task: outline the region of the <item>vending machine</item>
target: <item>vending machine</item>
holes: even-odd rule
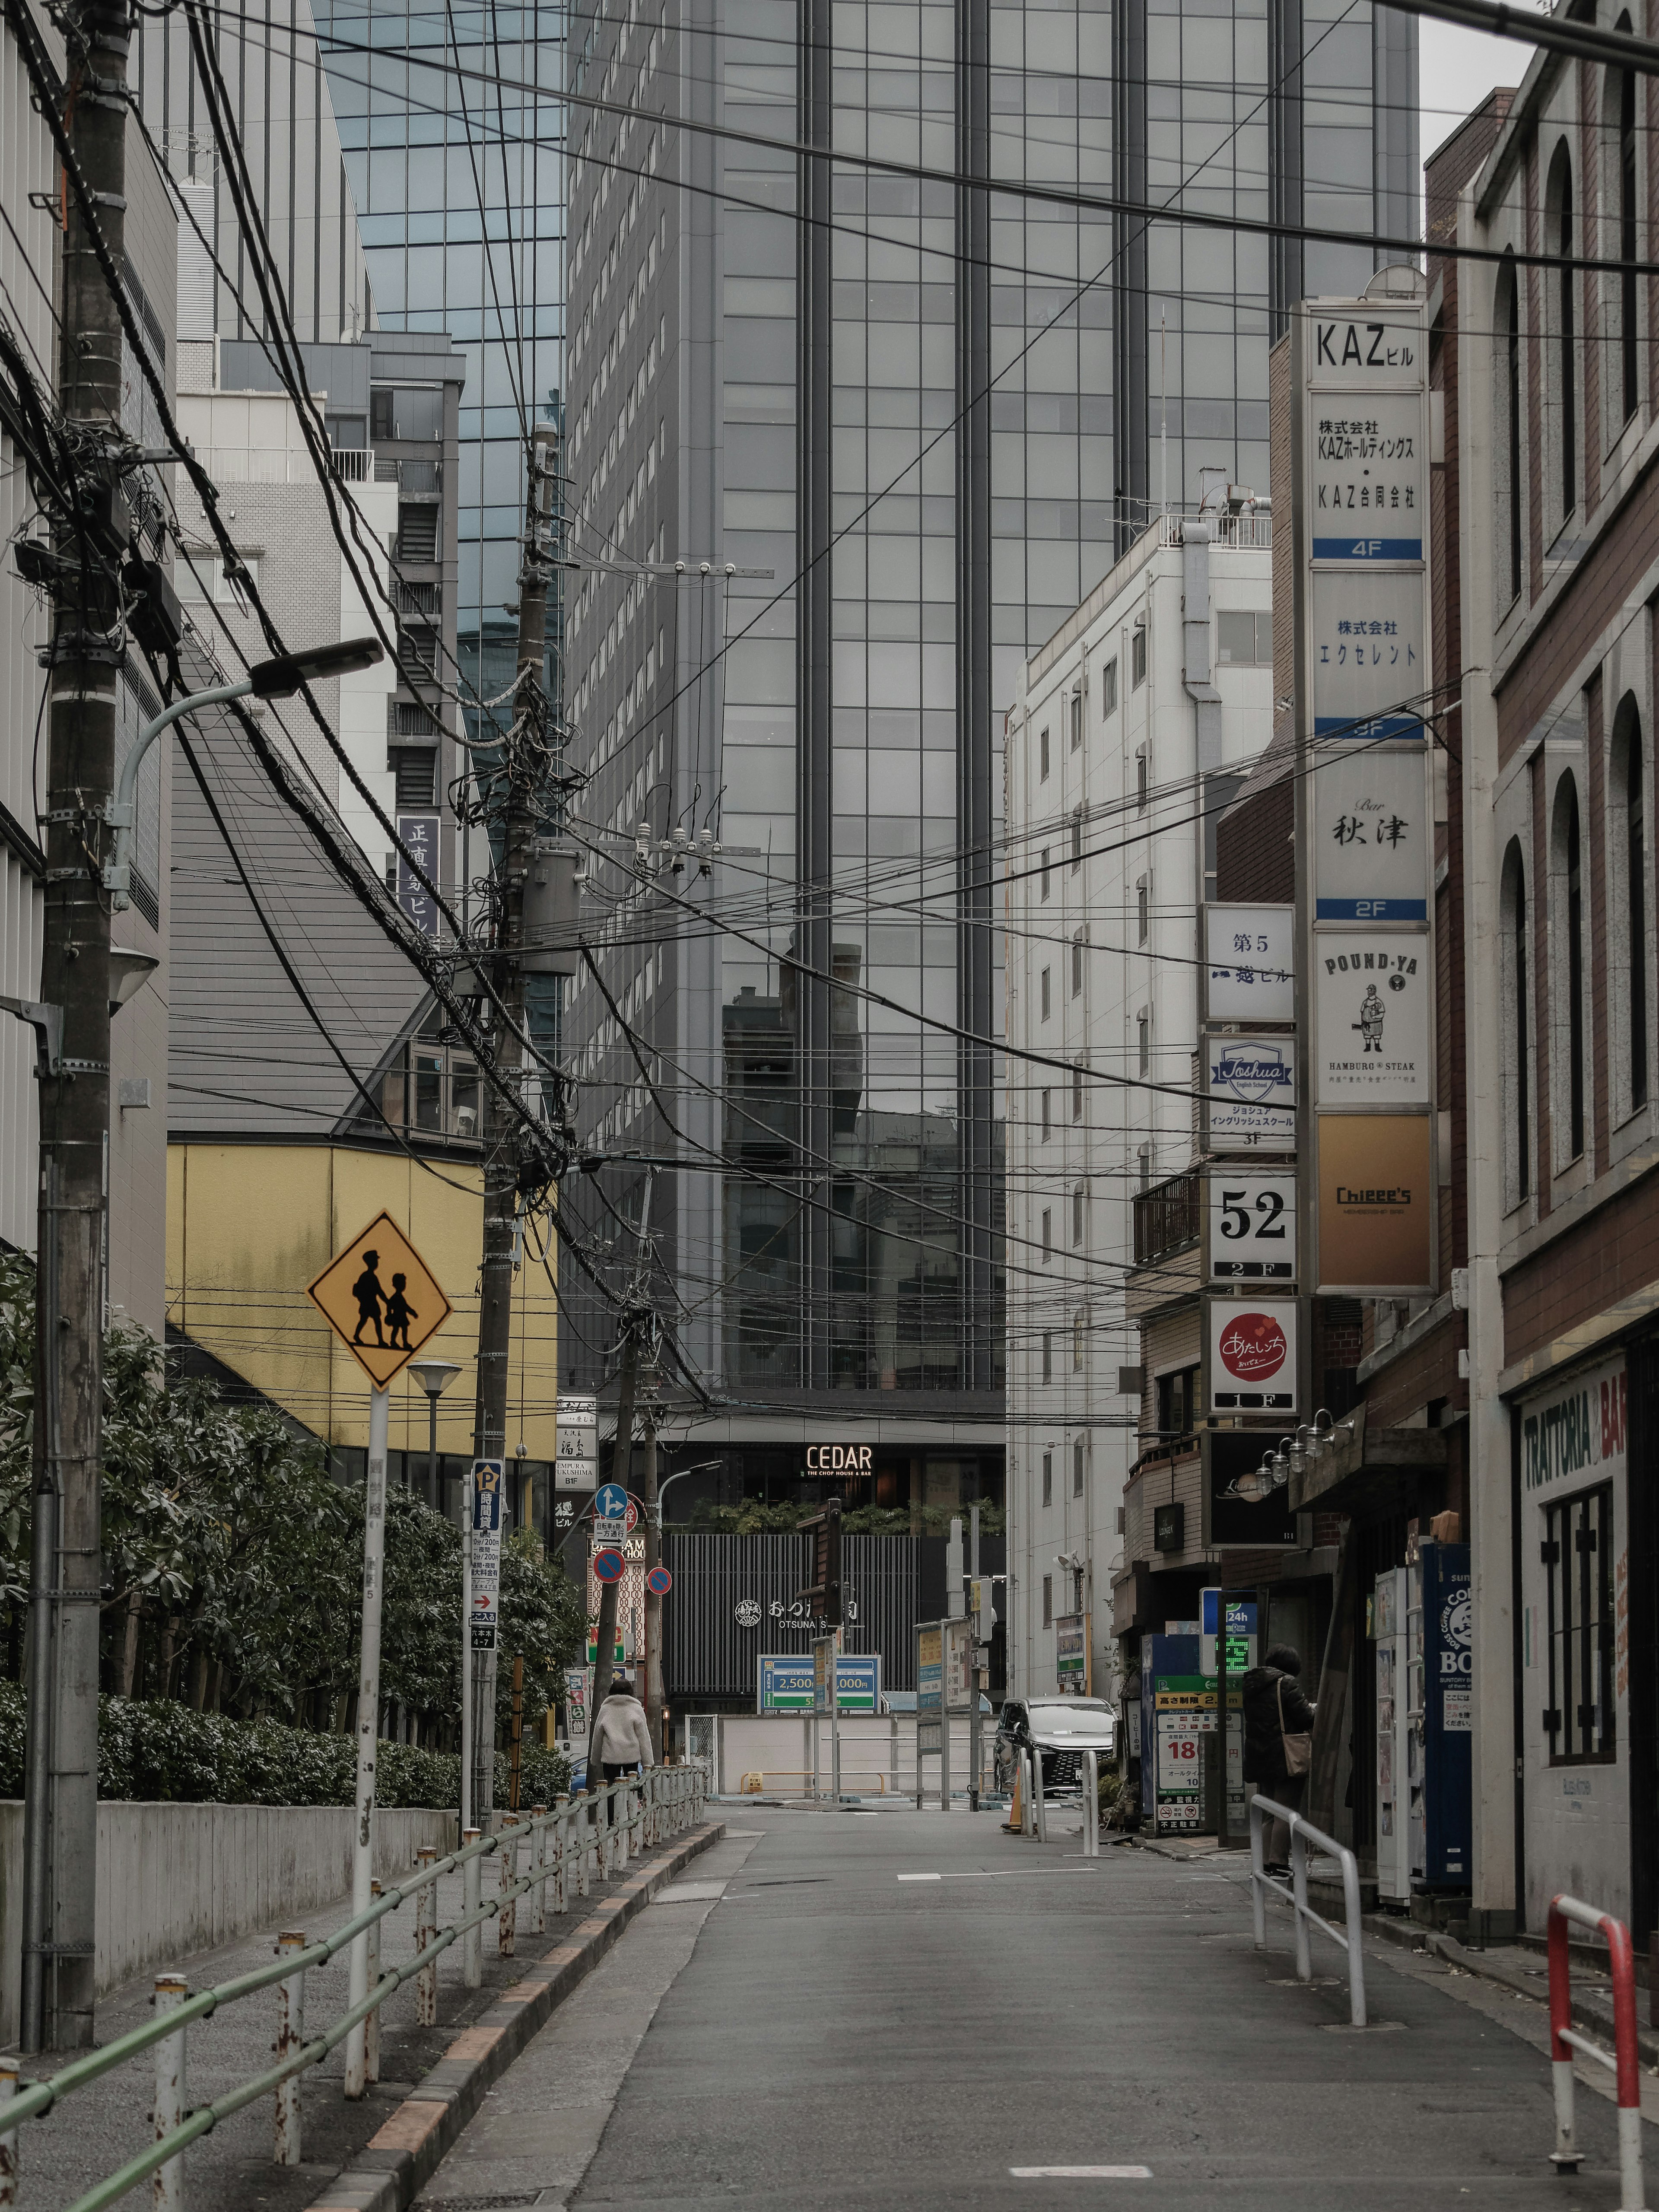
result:
[[[1406,1638],[1407,1569],[1388,1570],[1376,1577],[1372,1608],[1372,1632],[1376,1651],[1376,1874],[1379,1898],[1402,1901],[1409,1899],[1411,1885],[1407,1788],[1408,1755]]]
[[[1467,1890],[1472,1875],[1472,1620],[1468,1546],[1423,1541],[1406,1569],[1410,1874],[1414,1888]]]

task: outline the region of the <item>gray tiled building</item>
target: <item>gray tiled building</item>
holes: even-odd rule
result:
[[[584,1125],[606,1150],[698,1162],[658,1182],[653,1218],[686,1305],[675,1327],[689,1356],[737,1401],[729,1443],[785,1445],[869,1424],[879,1503],[942,1503],[996,1493],[1000,1478],[1002,1133],[996,1115],[1002,723],[1023,655],[1054,631],[1157,511],[1194,494],[1201,465],[1267,482],[1267,347],[1294,299],[1369,276],[1374,252],[1107,214],[1066,193],[1358,233],[1409,234],[1416,217],[1415,31],[1408,21],[1322,0],[1182,5],[845,4],[612,1],[572,31],[573,110],[569,233],[569,472],[580,576],[570,616],[569,694],[597,916],[610,933],[606,981],[651,1056],[670,1131],[602,994],[579,984],[566,1018]],[[640,886],[633,839],[708,827],[728,851],[671,884],[693,912]],[[609,1194],[626,1212],[641,1170],[617,1167]],[[693,117],[712,131],[665,131],[658,111]]]

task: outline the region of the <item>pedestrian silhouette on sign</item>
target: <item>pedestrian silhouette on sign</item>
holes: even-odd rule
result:
[[[360,1343],[365,1324],[374,1324],[375,1345],[386,1348],[381,1327],[381,1308],[388,1302],[376,1273],[379,1255],[371,1249],[363,1251],[364,1270],[352,1287],[352,1294],[358,1304],[359,1320],[351,1341]]]
[[[392,1276],[392,1293],[386,1300],[386,1320],[390,1334],[390,1347],[410,1351],[408,1331],[409,1322],[419,1316],[405,1297],[406,1275],[400,1273]]]

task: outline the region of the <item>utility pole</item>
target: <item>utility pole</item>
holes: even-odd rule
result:
[[[62,563],[50,654],[46,896],[40,1000],[63,1010],[62,1058],[41,1067],[33,1571],[21,2027],[24,2051],[89,2047],[94,2042],[101,1462],[101,1345],[106,1286],[110,1034],[110,916],[101,883],[113,785],[121,621],[115,567],[130,536],[118,470],[124,347],[118,311],[73,191],[66,191],[59,401],[79,475],[80,514],[58,519],[54,549]],[[109,251],[118,261],[125,249],[126,85],[131,17],[125,0],[82,0],[66,26],[70,142]]]
[[[641,1199],[635,1275],[622,1315],[623,1336],[617,1418],[610,1479],[628,1490],[631,1468],[633,1429],[639,1378],[641,1336],[649,1331],[651,1352],[654,1356],[653,1316],[644,1297],[654,1170],[648,1170]],[[613,1668],[619,1585],[613,1582],[602,1586],[596,1643],[595,1670],[589,1733],[610,1686]],[[654,1435],[648,1446],[654,1484]],[[647,1528],[647,1557],[651,1540]]]
[[[497,908],[492,979],[506,1017],[496,1016],[493,1040],[496,1066],[506,1087],[523,1092],[526,1072],[520,1039],[525,1022],[524,917],[526,889],[540,817],[545,811],[538,771],[549,712],[544,680],[547,597],[551,569],[549,530],[558,457],[558,429],[551,423],[536,425],[529,455],[525,532],[520,574],[519,631],[513,732],[504,740],[494,781],[504,805],[497,874]],[[519,1122],[495,1085],[484,1093],[485,1160],[475,1456],[505,1458],[512,1304],[518,1248]],[[474,1821],[486,1832],[493,1826],[497,1655],[492,1649],[473,1669]]]
[[[659,1503],[656,1413],[653,1391],[647,1397],[644,1419],[642,1486],[644,1528],[644,1573],[647,1579],[644,1597],[644,1705],[654,1754],[659,1764],[663,1756],[663,1675],[661,1643],[662,1599],[649,1588],[648,1577],[660,1559]]]

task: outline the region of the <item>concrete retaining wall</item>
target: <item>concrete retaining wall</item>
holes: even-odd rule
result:
[[[97,1990],[100,1996],[143,1972],[239,1939],[277,1921],[313,1933],[306,1916],[348,1895],[350,1881],[354,1808],[106,1802],[98,1808]],[[23,1807],[0,1801],[0,2046],[14,2045],[18,2031],[21,1971]],[[374,1874],[384,1881],[413,1869],[419,1847],[428,1844],[445,1854],[458,1845],[457,1814],[452,1810],[383,1809],[376,1814]]]

